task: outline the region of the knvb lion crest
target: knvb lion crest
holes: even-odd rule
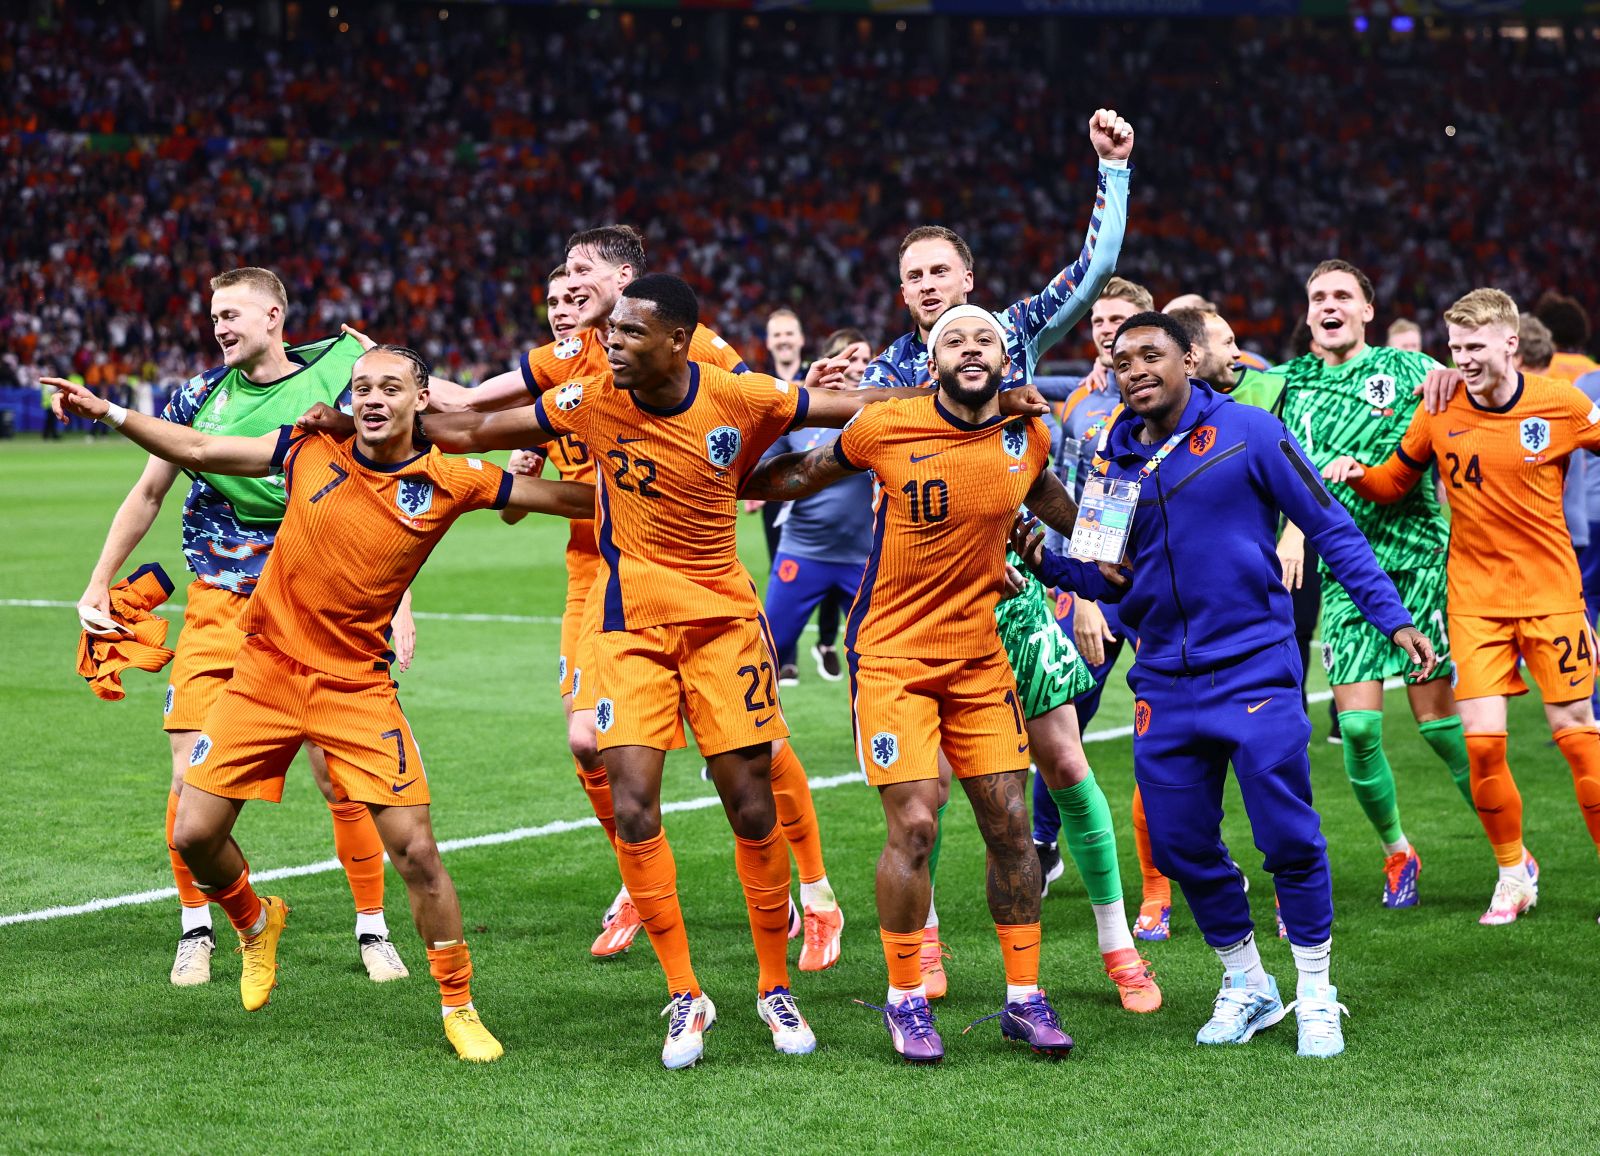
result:
[[[203,763],[212,748],[213,743],[208,735],[202,734],[197,740],[190,754],[189,765],[196,766]]]
[[[1009,456],[1019,459],[1023,456],[1027,446],[1027,438],[1025,426],[1021,421],[1014,421],[1004,426],[1001,435],[1002,447]]]
[[[1140,699],[1135,703],[1135,736],[1143,736],[1148,730],[1152,714],[1152,709],[1147,701]]]
[[[609,698],[600,698],[595,705],[596,715],[596,727],[602,733],[609,732],[615,720],[614,702]]]
[[[737,459],[742,445],[742,437],[738,429],[728,426],[719,426],[706,435],[706,445],[708,458],[713,465],[719,468],[726,469]]]
[[[408,516],[415,518],[427,512],[431,507],[433,495],[433,484],[425,478],[410,477],[399,479],[395,499],[397,507]]]
[[[1521,446],[1530,454],[1538,454],[1549,448],[1551,440],[1549,423],[1545,418],[1531,417],[1523,420],[1519,427],[1519,438]]]
[[[582,349],[582,341],[580,337],[570,336],[557,342],[552,352],[555,358],[559,360],[568,360],[578,355]]]
[[[882,768],[886,769],[896,762],[899,756],[897,736],[889,732],[879,732],[870,739],[870,751],[873,762]]]
[[[1366,379],[1363,385],[1363,397],[1376,410],[1387,410],[1391,408],[1396,397],[1396,384],[1394,378],[1386,374],[1374,374]]]
[[[1215,426],[1207,425],[1195,429],[1189,440],[1188,448],[1192,455],[1199,457],[1204,455],[1216,442],[1217,432]]]

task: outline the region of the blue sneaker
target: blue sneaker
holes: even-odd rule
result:
[[[1396,853],[1387,857],[1385,865],[1385,883],[1382,900],[1384,906],[1388,908],[1402,908],[1416,906],[1418,902],[1417,883],[1421,867],[1420,858],[1413,846],[1406,851]]]
[[[882,1012],[883,1027],[889,1032],[894,1050],[909,1063],[931,1064],[940,1062],[944,1057],[943,1041],[934,1027],[935,1017],[927,1000],[917,996],[909,996],[899,1001],[880,1006],[856,999],[854,1003]]]
[[[1348,1009],[1337,1001],[1337,988],[1330,986],[1304,989],[1290,1008],[1296,1011],[1298,1026],[1298,1054],[1303,1057],[1326,1058],[1340,1055],[1345,1048],[1340,1017],[1349,1015]]]
[[[1245,1044],[1259,1031],[1277,1024],[1287,1013],[1281,1000],[1275,978],[1268,976],[1268,986],[1263,989],[1249,989],[1244,971],[1230,971],[1225,977],[1223,985],[1215,1001],[1212,1017],[1197,1033],[1197,1044]]]

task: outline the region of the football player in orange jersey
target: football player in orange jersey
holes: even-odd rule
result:
[[[1334,460],[1323,472],[1372,502],[1392,503],[1426,480],[1428,467],[1436,461],[1449,491],[1452,519],[1448,559],[1448,622],[1459,668],[1454,690],[1468,741],[1473,799],[1500,867],[1490,906],[1479,922],[1488,925],[1508,924],[1537,903],[1537,882],[1522,844],[1522,801],[1507,764],[1507,697],[1528,692],[1517,665],[1524,660],[1541,689],[1552,735],[1569,764],[1590,835],[1600,846],[1600,738],[1590,700],[1595,680],[1595,643],[1585,616],[1581,579],[1563,515],[1562,496],[1569,455],[1581,449],[1600,450],[1600,408],[1567,382],[1517,372],[1518,319],[1516,303],[1500,290],[1478,288],[1445,311],[1451,353],[1465,385],[1437,415],[1418,409],[1397,450],[1380,466],[1366,467],[1347,456]]]
[[[565,291],[578,309],[577,328],[555,342],[525,352],[517,368],[470,390],[434,379],[431,397],[436,408],[489,412],[531,404],[539,395],[576,378],[610,373],[605,330],[613,310],[625,287],[646,270],[643,235],[629,225],[609,224],[574,233],[567,242]],[[600,562],[592,527],[574,523],[567,556],[569,578],[558,675],[568,714],[568,738],[581,782],[597,817],[614,843],[614,810],[605,765],[597,749],[593,665],[587,645],[594,632],[584,622],[598,618],[599,605],[589,606]],[[790,905],[790,937],[805,933],[799,964],[802,971],[824,970],[838,962],[843,918],[826,872],[819,826],[804,767],[789,742],[773,743],[771,773],[784,831],[799,870],[803,916]],[[602,931],[590,950],[599,958],[626,951],[637,931],[639,915],[624,887],[602,917]],[[688,359],[739,374],[749,371],[735,350],[710,329],[697,323],[690,332]],[[554,463],[565,480],[594,483],[594,467],[585,444],[568,434],[552,442]],[[807,373],[807,385],[824,384],[842,375],[848,362],[840,358],[818,360]]]
[[[939,392],[865,411],[833,444],[771,459],[749,476],[742,492],[769,500],[793,500],[865,469],[877,474],[875,545],[849,620],[847,636],[858,757],[868,781],[879,788],[889,834],[877,870],[877,903],[890,983],[882,1018],[897,1053],[910,1062],[938,1062],[945,1054],[927,998],[920,959],[931,894],[928,862],[938,826],[941,750],[969,796],[988,851],[988,901],[1000,941],[1007,995],[999,1017],[1002,1034],[1049,1056],[1064,1055],[1074,1046],[1038,985],[1041,877],[1028,817],[1029,740],[1015,679],[996,626],[995,611],[1004,582],[1007,538],[1022,503],[1062,533],[1070,533],[1077,510],[1049,467],[1050,432],[1038,418],[1008,423],[1002,416],[999,388],[1009,362],[1005,332],[993,313],[964,303],[946,310],[927,339]]]
[[[682,716],[687,715],[736,837],[735,861],[746,898],[759,966],[757,1009],[780,1052],[809,1053],[816,1043],[789,990],[785,947],[790,869],[768,777],[772,740],[788,734],[776,693],[776,666],[755,590],[736,552],[737,488],[764,450],[781,432],[801,423],[840,427],[866,404],[915,390],[813,391],[760,374],[738,375],[688,359],[699,303],[683,280],[655,273],[624,287],[610,320],[607,373],[573,381],[540,397],[532,408],[480,415],[447,414],[426,419],[428,435],[449,451],[516,447],[573,435],[607,466],[598,476],[597,537],[604,565],[595,586],[600,626],[593,639],[597,729],[615,797],[618,863],[668,980],[670,1022],[661,1060],[669,1069],[690,1066],[703,1055],[703,1033],[717,1013],[695,977],[677,897],[676,868],[660,822],[660,793],[665,751],[684,745]],[[1014,390],[1011,401],[1043,413],[1036,390]]]
[[[258,437],[211,436],[108,404],[79,385],[60,385],[66,410],[111,425],[151,453],[190,470],[251,477],[285,472],[288,505],[273,551],[241,625],[248,637],[227,688],[209,713],[191,756],[175,824],[174,842],[203,892],[226,912],[242,940],[241,996],[247,1011],[266,1005],[277,980],[276,951],[289,909],[279,896],[257,897],[232,829],[247,799],[280,800],[287,767],[305,741],[324,749],[331,777],[344,796],[368,806],[391,859],[404,881],[441,995],[445,1035],[463,1060],[493,1061],[503,1050],[479,1019],[470,996],[471,967],[456,892],[440,860],[431,825],[427,773],[395,693],[385,631],[395,606],[436,544],[458,515],[473,509],[515,507],[573,518],[592,515],[593,488],[512,476],[480,461],[448,459],[430,447],[414,448],[416,416],[426,401],[428,368],[412,351],[379,345],[356,360],[352,373],[353,440],[284,428]]]

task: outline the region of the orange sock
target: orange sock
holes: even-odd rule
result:
[[[639,913],[666,977],[670,994],[686,992],[697,998],[702,992],[692,968],[686,933],[677,894],[675,861],[663,830],[652,838],[639,843],[628,843],[618,839],[616,849],[621,876]]]
[[[447,1008],[459,1008],[471,1002],[470,983],[473,971],[469,951],[465,942],[459,942],[446,947],[439,948],[431,947],[427,948],[430,973],[438,983],[441,994],[442,1005]]]
[[[908,991],[923,984],[921,969],[921,951],[924,933],[922,929],[906,932],[893,932],[880,927],[880,934],[888,970],[888,983],[890,987]]]
[[[208,903],[206,896],[197,888],[193,875],[175,848],[173,837],[179,796],[169,792],[166,809],[166,842],[176,888],[182,906],[190,908],[206,907]]]
[[[736,836],[735,857],[736,871],[744,892],[759,969],[758,994],[765,994],[777,987],[790,985],[787,969],[788,916],[791,876],[787,849],[779,824],[762,840],[751,840]]]
[[[210,893],[209,900],[222,908],[227,915],[233,927],[242,934],[255,925],[263,910],[262,903],[249,881],[248,864],[245,869],[234,882],[223,888]]]
[[[607,772],[603,764],[592,770],[587,770],[574,759],[577,776],[596,817],[614,849],[617,841],[613,799]]]
[[[1519,866],[1524,858],[1522,835],[1522,800],[1506,759],[1507,737],[1506,732],[1469,734],[1465,736],[1469,759],[1472,798],[1498,864],[1503,867]]]
[[[1171,882],[1153,865],[1153,856],[1141,794],[1136,784],[1132,800],[1132,821],[1135,837],[1135,842],[1142,878],[1142,903],[1160,902],[1164,905],[1171,905]]]
[[[1573,776],[1579,805],[1592,840],[1600,847],[1600,734],[1594,726],[1564,728],[1553,736],[1569,765]]]
[[[332,817],[336,853],[345,870],[357,913],[368,914],[382,911],[384,904],[384,848],[369,809],[365,803],[346,801],[328,804]]]
[[[1042,928],[1039,921],[1023,925],[995,925],[1002,951],[1007,984],[1011,986],[1037,986]]]
[[[779,744],[771,759],[770,782],[782,831],[794,856],[801,883],[813,883],[823,878],[825,874],[819,827],[813,800],[805,770],[788,741]]]

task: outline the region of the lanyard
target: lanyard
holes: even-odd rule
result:
[[[1139,473],[1138,478],[1141,482],[1149,477],[1159,466],[1176,446],[1181,441],[1189,437],[1194,427],[1175,432],[1166,442],[1147,462]]]

